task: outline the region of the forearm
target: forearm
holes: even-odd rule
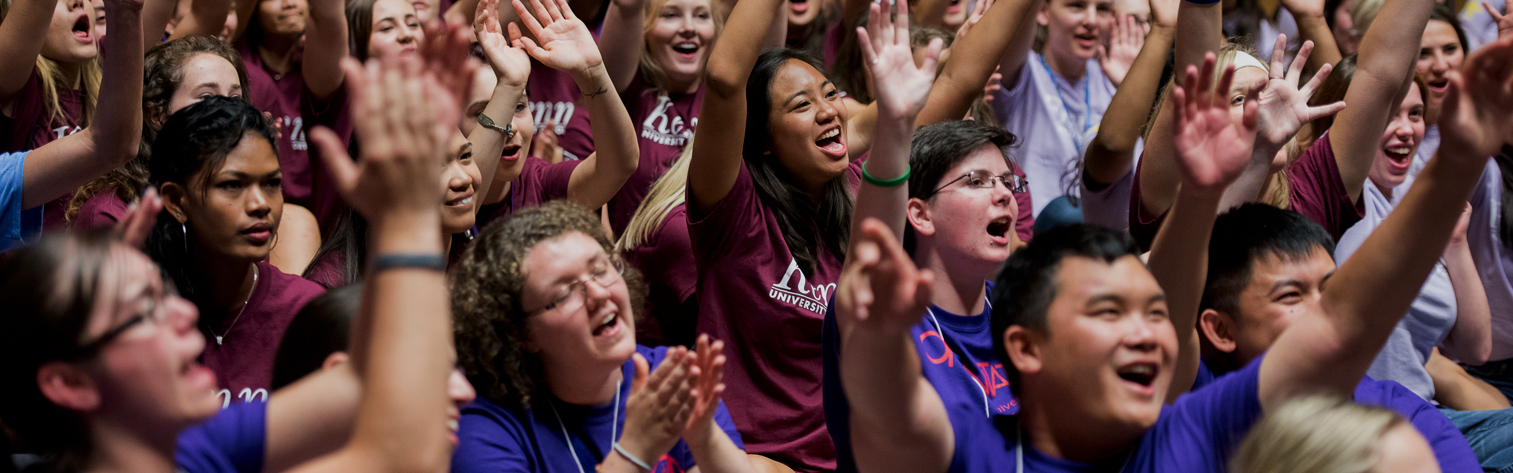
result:
[[[1246,203],[1259,201],[1261,194],[1265,187],[1271,174],[1270,169],[1272,161],[1276,153],[1258,149],[1253,151],[1250,163],[1242,174],[1225,192],[1217,211],[1221,213]],[[1258,139],[1258,146],[1262,140]]]
[[[145,0],[142,12],[142,36],[144,51],[150,49],[164,41],[165,34],[176,4],[176,0]]]
[[[909,157],[912,140],[912,117],[901,117],[878,121],[876,129],[876,140],[869,158],[865,164],[865,173],[879,179],[888,180],[907,175],[909,171]],[[851,225],[851,235],[860,234],[860,223],[868,218],[878,218],[897,236],[901,239],[907,222],[906,218],[908,198],[908,183],[892,187],[880,187],[864,180],[857,191]]]
[[[348,362],[329,369],[323,369],[273,393],[268,401],[266,418],[267,442],[264,454],[264,471],[286,471],[292,467],[336,450],[348,442],[352,432],[361,393],[361,381],[354,371],[352,363]]]
[[[449,24],[466,25],[471,25],[479,4],[479,0],[460,0],[452,4],[444,14],[445,21]]]
[[[176,27],[170,39],[177,39],[192,36],[215,36],[221,32],[231,8],[230,2],[225,0],[194,0],[191,4],[189,13]]]
[[[111,33],[102,46],[105,79],[101,83],[94,122],[89,127],[94,129],[95,148],[101,161],[101,174],[127,162],[136,156],[141,135],[144,53],[142,42],[135,40],[142,35],[140,9],[119,6],[114,2],[106,2],[107,27]]]
[[[608,72],[614,85],[613,90],[618,93],[624,91],[630,84],[636,75],[643,47],[644,36],[642,30],[644,8],[639,3],[612,1],[607,11],[601,27],[598,45],[602,54],[605,68]]]
[[[613,93],[613,85],[604,67],[600,65],[572,74],[582,94],[582,102],[588,104],[592,131],[595,141],[595,153],[574,171],[573,182],[569,189],[569,199],[591,208],[597,208],[607,203],[636,169],[639,161],[639,149],[634,127],[626,109],[617,94]]]
[[[999,64],[992,59],[1005,57],[1011,47],[1027,33],[1033,35],[1033,18],[1040,0],[1003,0],[992,5],[980,21],[981,28],[973,28],[957,43],[952,45],[952,56],[958,59],[944,62],[942,72],[935,83],[928,101],[916,120],[916,127],[945,121],[958,120],[967,113],[973,99],[982,94],[985,85]],[[997,27],[997,25],[1018,25],[1018,27]]]
[[[1444,261],[1454,292],[1456,307],[1455,322],[1450,332],[1441,344],[1446,356],[1461,362],[1476,365],[1486,362],[1492,351],[1491,324],[1491,313],[1486,294],[1470,252],[1469,245],[1464,240],[1451,243],[1444,254]]]
[[[0,103],[12,101],[28,80],[34,68],[35,59],[41,50],[57,0],[12,0],[10,4],[10,9],[4,21],[0,23]]]
[[[1148,263],[1149,270],[1166,294],[1169,317],[1176,330],[1179,349],[1176,370],[1166,396],[1166,403],[1172,403],[1179,396],[1190,389],[1196,377],[1200,355],[1196,327],[1196,321],[1206,280],[1209,241],[1221,198],[1221,194],[1196,192],[1184,188],[1154,240]]]
[[[1207,4],[1199,4],[1184,0],[1180,3],[1175,36],[1175,46],[1174,77],[1178,84],[1182,83],[1187,66],[1201,66],[1206,53],[1217,51],[1225,42],[1222,30],[1222,2]]]
[[[730,100],[737,96],[743,96],[745,85],[751,70],[761,52],[761,45],[769,27],[777,16],[779,7],[784,3],[780,0],[744,0],[736,5],[731,17],[741,19],[727,24],[706,61],[705,74],[705,83],[708,93],[719,99]]]
[[[1435,394],[1434,400],[1451,409],[1466,411],[1475,410],[1497,410],[1511,408],[1508,398],[1494,387],[1470,375],[1458,365],[1435,350],[1431,355],[1425,366],[1434,386]]]
[[[877,472],[945,472],[953,455],[954,433],[939,395],[921,374],[921,364],[909,332],[842,328],[843,340],[840,359],[842,380],[850,410],[850,430],[855,457],[860,471]]]
[[[743,450],[735,445],[725,432],[712,420],[699,438],[685,437],[686,441],[701,473],[752,473],[756,471]]]
[[[344,78],[340,66],[340,61],[349,55],[348,46],[348,34],[342,0],[310,0],[309,5],[309,19],[305,34],[305,44],[301,70],[306,86],[316,100],[323,101],[329,98],[341,85]],[[257,21],[253,19],[243,20],[239,21]]]
[[[1154,24],[1123,82],[1118,88],[1098,127],[1098,131],[1085,156],[1085,169],[1088,176],[1101,185],[1113,183],[1131,171],[1134,149],[1145,126],[1147,116],[1159,91],[1161,73],[1172,45],[1174,32],[1172,28]]]
[[[478,163],[480,174],[485,179],[478,191],[478,195],[487,196],[494,185],[493,177],[499,163],[502,151],[509,137],[497,130],[477,125],[468,137],[474,158]],[[514,109],[520,101],[525,89],[524,84],[507,84],[501,81],[495,88],[482,113],[497,123],[507,123],[514,116]],[[482,207],[475,205],[475,210]]]
[[[1342,181],[1353,198],[1358,198],[1374,158],[1380,137],[1388,122],[1393,100],[1403,94],[1410,82],[1419,49],[1418,45],[1434,2],[1419,0],[1385,0],[1377,19],[1361,40],[1357,66],[1344,100],[1349,106],[1339,113],[1331,129],[1330,140]]]
[[[1309,13],[1305,14],[1295,13],[1293,15],[1299,29],[1300,41],[1310,41],[1314,42],[1314,48],[1308,59],[1306,66],[1307,71],[1316,72],[1325,64],[1335,65],[1342,59],[1342,55],[1334,39],[1333,33],[1324,18],[1320,15]]]

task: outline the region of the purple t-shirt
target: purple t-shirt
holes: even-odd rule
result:
[[[256,263],[260,279],[240,317],[229,313],[213,332],[223,336],[224,344],[218,344],[214,337],[210,337],[200,361],[216,374],[223,406],[229,406],[233,400],[244,402],[266,402],[269,393],[274,358],[285,329],[300,309],[310,300],[326,292],[321,286],[300,277],[283,273],[265,261]],[[227,329],[235,319],[235,325]]]
[[[750,452],[767,456],[798,471],[834,470],[835,450],[824,423],[822,391],[822,331],[824,313],[838,281],[843,261],[822,247],[816,249],[816,269],[804,272],[789,250],[775,213],[761,199],[744,161],[729,193],[702,217],[690,212],[689,229],[698,267],[699,331],[726,343],[725,397],[730,403],[732,416],[744,435]],[[860,161],[852,161],[845,177],[853,186],[860,182]]]
[[[1466,439],[1452,422],[1435,407],[1397,382],[1373,379],[1369,376],[1364,376],[1352,395],[1355,403],[1379,406],[1394,411],[1406,418],[1428,440],[1443,472],[1469,472],[1480,471],[1480,465]],[[1215,376],[1206,364],[1201,364],[1192,391],[1196,392],[1213,382]]]
[[[223,410],[206,422],[186,430],[178,436],[175,457],[176,465],[182,473],[257,473],[262,471],[266,445],[266,403],[238,403],[231,407]]]
[[[460,421],[459,444],[452,457],[451,471],[455,473],[494,473],[517,472],[548,473],[578,473],[582,471],[593,471],[611,449],[611,435],[618,436],[617,441],[624,436],[625,407],[635,373],[634,361],[628,360],[621,366],[623,377],[617,403],[593,407],[573,405],[558,400],[547,391],[539,395],[530,408],[504,407],[480,397],[463,409]],[[695,467],[695,460],[687,444],[681,438],[672,449],[658,458],[645,460],[654,462],[653,473],[681,473]],[[715,414],[715,422],[739,448],[743,442],[722,402]],[[667,347],[653,349],[637,345],[637,352],[647,359],[650,368],[655,369],[665,357]]]
[[[911,329],[911,338],[921,361],[922,373],[941,398],[956,434],[954,454],[950,471],[963,471],[979,441],[968,434],[979,429],[992,429],[994,424],[1011,420],[1020,407],[1011,390],[1003,365],[995,353],[989,309],[972,316],[952,314],[933,305]],[[833,301],[825,315],[824,352],[824,397],[827,426],[836,447],[838,472],[857,472],[850,438],[849,405],[840,376],[840,341]],[[992,282],[986,282],[987,290],[991,294]],[[979,423],[975,428],[958,427]]]
[[[512,182],[503,200],[497,203],[484,205],[477,214],[476,226],[482,228],[495,219],[501,218],[519,210],[536,206],[549,201],[567,197],[569,183],[572,173],[580,161],[568,161],[552,164],[535,157],[526,157],[522,165],[521,174]]]
[[[686,206],[680,205],[671,209],[656,232],[639,247],[625,250],[622,255],[628,263],[641,271],[649,286],[645,315],[637,324],[637,341],[656,344],[677,337],[695,334],[696,309],[685,305],[695,292],[697,281],[697,267],[688,231]]]
[[[556,124],[553,131],[558,135],[558,143],[562,148],[565,162],[586,159],[594,151],[589,109],[582,104],[580,90],[569,73],[550,68],[532,58],[532,67],[527,85],[527,89],[535,130],[539,134],[549,122]]]
[[[32,73],[12,104],[11,113],[7,116],[0,116],[0,141],[4,147],[0,151],[9,152],[33,150],[53,141],[82,130],[83,120],[83,100],[80,90],[62,88],[58,89],[58,103],[61,119],[53,116],[45,100],[38,70],[33,67]],[[67,227],[65,216],[68,205],[74,193],[70,192],[44,205],[43,224],[46,230],[63,230]]]
[[[307,207],[313,212],[317,209],[312,203],[313,172],[307,132],[317,124],[323,124],[337,131],[339,137],[348,138],[351,131],[345,99],[345,89],[339,89],[327,100],[318,102],[304,84],[301,67],[303,50],[296,52],[290,71],[280,74],[266,67],[259,53],[243,40],[237,47],[248,77],[250,101],[257,109],[271,115],[273,120],[281,126],[278,142],[278,155],[283,176],[282,187],[286,202]],[[324,215],[316,213],[318,220]]]
[[[80,231],[100,227],[112,227],[124,217],[129,208],[128,204],[117,195],[115,187],[103,190],[86,200],[75,219],[71,223],[71,228],[76,231]]]
[[[608,203],[610,225],[617,234],[622,233],[654,183],[671,167],[681,154],[697,123],[697,117],[703,98],[703,87],[690,94],[668,94],[660,93],[639,75],[621,96],[634,122],[639,124],[638,138],[639,162],[637,168]]]

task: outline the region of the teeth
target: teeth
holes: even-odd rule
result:
[[[447,422],[447,427],[454,433],[459,431],[459,422],[454,419],[449,419]]]
[[[451,203],[448,205],[456,206],[460,206],[469,204],[473,201],[474,197],[470,196],[470,197]]]
[[[839,135],[839,131],[838,127],[837,129],[833,129],[826,133],[822,135],[819,139],[825,139],[831,138]]]
[[[1154,375],[1153,368],[1147,365],[1135,365],[1128,369],[1127,372],[1133,374],[1148,376]]]
[[[604,319],[601,320],[600,325],[607,325],[614,321],[617,314],[612,313],[607,315]]]

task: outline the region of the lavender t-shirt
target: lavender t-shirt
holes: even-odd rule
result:
[[[245,402],[266,402],[269,395],[274,357],[285,330],[292,319],[307,302],[326,292],[321,286],[300,277],[283,273],[265,261],[256,263],[259,273],[259,281],[240,316],[228,313],[212,332],[224,336],[222,345],[211,336],[199,360],[216,374],[219,390],[217,394],[224,406]]]
[[[479,398],[463,409],[460,421],[459,444],[452,457],[451,471],[455,473],[497,473],[520,472],[545,473],[576,473],[594,470],[610,451],[613,442],[624,437],[625,408],[635,373],[633,360],[627,360],[621,367],[623,377],[616,403],[602,406],[577,406],[560,401],[548,392],[541,393],[530,408],[507,407]],[[695,467],[695,460],[687,444],[681,438],[672,449],[658,458],[644,460],[654,462],[653,473],[681,473]],[[738,447],[742,447],[742,440],[722,402],[715,414],[715,422]],[[667,347],[653,349],[638,345],[637,350],[654,370],[665,358]]]
[[[1513,359],[1513,252],[1500,235],[1502,212],[1501,198],[1503,192],[1501,170],[1496,160],[1489,160],[1473,192],[1471,202],[1473,209],[1467,233],[1467,238],[1484,288],[1486,292],[1492,316],[1491,321],[1493,348],[1489,361],[1496,361]]]
[[[1074,170],[1081,156],[1078,141],[1085,131],[1099,123],[1116,89],[1095,60],[1087,60],[1085,78],[1072,83],[1049,68],[1038,53],[1031,52],[1017,76],[1009,77],[1006,70],[1003,85],[992,105],[999,122],[1021,140],[1017,148],[1011,151],[1026,171],[1034,205],[1033,212],[1037,217],[1043,207],[1056,198],[1066,194],[1076,176]]]
[[[176,465],[182,473],[257,473],[262,471],[266,445],[266,402],[240,403],[222,411],[206,422],[186,430],[178,436],[175,457]]]
[[[688,231],[686,206],[680,205],[671,209],[656,232],[640,246],[622,251],[626,261],[641,271],[649,286],[645,315],[637,324],[637,340],[644,343],[665,344],[691,342],[695,329],[697,308],[688,306],[697,286],[697,267]]]
[[[1011,391],[1003,363],[996,357],[988,307],[982,313],[968,316],[953,314],[932,305],[911,330],[911,339],[921,360],[922,374],[940,396],[956,434],[954,453],[950,471],[966,471],[978,441],[969,434],[979,428],[991,429],[994,424],[1008,420],[1018,413],[1019,405]],[[824,340],[824,396],[827,427],[837,449],[837,472],[857,472],[850,440],[850,406],[841,380],[840,365],[841,347],[833,300],[826,313]],[[992,282],[986,282],[987,291],[991,294]],[[966,424],[979,424],[974,428],[966,428]]]
[[[482,228],[495,219],[501,218],[519,210],[539,205],[548,201],[567,197],[570,178],[579,161],[565,161],[553,164],[535,157],[525,157],[520,175],[510,183],[510,187],[503,200],[497,203],[484,205],[478,212],[476,226]]]
[[[843,262],[824,248],[816,248],[816,268],[805,272],[789,250],[774,212],[761,199],[744,161],[728,194],[702,217],[690,209],[689,230],[699,269],[699,331],[726,343],[726,394],[734,421],[744,435],[750,453],[764,455],[799,471],[827,471],[835,469],[835,449],[825,427],[822,394],[822,329],[824,313],[835,288]],[[845,177],[852,186],[859,184],[860,163],[853,161]]]
[[[616,234],[623,232],[640,204],[656,181],[671,167],[681,154],[696,125],[704,90],[701,85],[695,93],[681,94],[660,93],[639,75],[621,96],[634,122],[639,124],[638,131],[639,163],[637,168],[608,203],[610,225]]]

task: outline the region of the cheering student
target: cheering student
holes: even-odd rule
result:
[[[5,382],[0,384],[0,414],[29,447],[49,455],[50,467],[66,470],[122,469],[132,471],[357,471],[431,472],[445,467],[447,456],[445,374],[452,362],[440,242],[433,230],[439,217],[430,202],[441,197],[434,185],[442,156],[436,124],[455,121],[458,111],[443,105],[455,99],[414,68],[371,70],[365,80],[354,61],[346,68],[355,89],[366,92],[359,110],[394,110],[396,114],[360,113],[359,132],[371,145],[359,165],[330,159],[340,191],[374,223],[375,261],[357,321],[353,368],[365,395],[336,391],[320,376],[280,392],[268,405],[254,404],[227,411],[201,427],[189,427],[216,414],[219,404],[214,395],[215,375],[194,361],[205,342],[195,328],[195,305],[177,296],[148,259],[130,247],[96,235],[69,235],[49,239],[6,260],[0,301],[14,309],[0,317]],[[349,437],[330,427],[343,425],[329,416],[327,399],[340,395],[357,405]],[[363,86],[381,79],[388,87],[371,89]],[[223,99],[211,99],[193,107],[208,107]]]
[[[1412,166],[1412,174],[1418,174],[1427,160],[1433,157],[1440,141],[1439,116],[1447,92],[1449,71],[1460,70],[1468,52],[1467,36],[1449,4],[1435,4],[1420,40],[1420,52],[1416,62],[1416,75],[1427,85],[1424,116],[1425,130]]]

